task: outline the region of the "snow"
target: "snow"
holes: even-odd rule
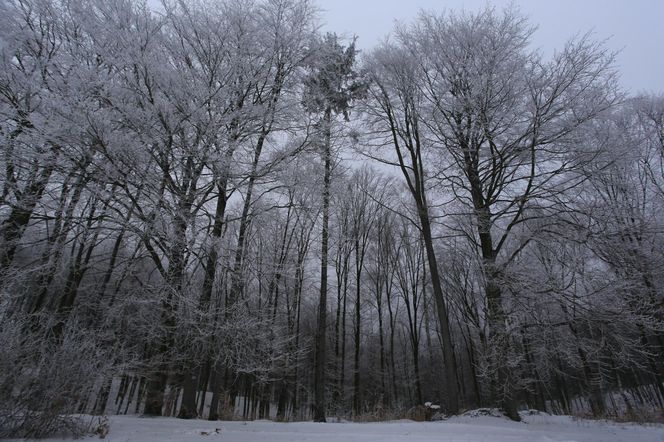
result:
[[[564,416],[534,415],[525,417],[523,423],[515,423],[502,418],[487,416],[472,417],[468,416],[456,417],[445,421],[421,423],[406,420],[380,423],[329,423],[325,424],[308,422],[288,423],[277,423],[269,421],[237,422],[212,422],[201,420],[181,420],[173,418],[145,418],[133,416],[110,416],[110,432],[105,440],[112,442],[208,441],[213,442],[283,442],[302,441],[325,442],[399,442],[404,441],[435,442],[518,442],[522,441],[547,442],[664,442],[664,426],[645,426],[594,421],[577,420]],[[99,439],[91,437],[84,440]]]

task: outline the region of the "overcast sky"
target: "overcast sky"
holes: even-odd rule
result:
[[[623,86],[632,92],[664,92],[664,0],[521,0],[512,2],[539,27],[533,38],[534,45],[548,54],[560,47],[573,35],[593,30],[597,39],[609,39],[608,47],[621,51],[617,60],[621,74]],[[424,9],[436,11],[465,9],[473,11],[490,4],[500,9],[510,4],[510,0],[495,0],[488,2],[484,0],[318,0],[317,4],[321,7],[325,31],[332,31],[351,37],[354,33],[359,37],[358,46],[363,50],[373,46],[392,30],[395,20],[409,21],[416,17],[419,10]]]

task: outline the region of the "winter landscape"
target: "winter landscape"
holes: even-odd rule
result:
[[[124,416],[113,416],[110,420],[110,431],[104,439],[110,442],[136,441],[141,442],[199,441],[204,442],[288,442],[295,441],[328,442],[354,441],[361,442],[399,442],[411,440],[421,442],[504,442],[519,441],[552,442],[662,442],[664,434],[661,427],[651,427],[590,421],[575,421],[566,416],[524,417],[524,422],[517,423],[493,417],[456,417],[444,422],[393,421],[377,423],[322,423],[306,422],[280,423],[263,420],[247,422],[213,422],[198,420],[183,420],[175,418],[147,418]],[[100,440],[95,435],[81,440]],[[63,440],[59,437],[48,440]]]
[[[0,0],[0,439],[104,439],[112,441],[593,441],[664,441],[664,76],[664,64],[658,55],[664,5],[642,1],[627,3],[520,2],[433,1],[357,3],[299,0]]]

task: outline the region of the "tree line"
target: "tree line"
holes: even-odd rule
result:
[[[411,24],[396,26],[389,40],[360,55],[354,41],[319,32],[319,11],[309,0],[204,1],[164,0],[155,11],[139,0],[5,0],[0,3],[0,343],[0,435],[40,436],[76,424],[70,414],[136,413],[217,419],[257,418],[326,420],[331,415],[373,420],[399,416],[425,402],[439,402],[447,415],[478,407],[500,407],[513,420],[523,408],[601,416],[657,413],[664,409],[664,292],[661,213],[664,201],[664,97],[628,94],[620,89],[614,54],[589,34],[574,38],[548,58],[532,48],[533,25],[518,10],[486,8],[478,12],[421,13]]]

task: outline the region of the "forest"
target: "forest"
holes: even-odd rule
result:
[[[596,417],[663,416],[664,395],[664,95],[627,93],[621,87],[615,53],[591,33],[578,35],[547,57],[531,45],[536,26],[515,7],[467,12],[421,12],[415,20],[396,26],[379,46],[360,53],[355,39],[321,32],[319,6],[308,0],[163,0],[156,10],[141,0],[0,0],[0,436],[38,437],[78,425],[74,415],[140,414],[188,419],[385,420],[420,414],[425,403],[437,404],[445,417],[481,407],[498,408],[515,421],[521,410]]]

